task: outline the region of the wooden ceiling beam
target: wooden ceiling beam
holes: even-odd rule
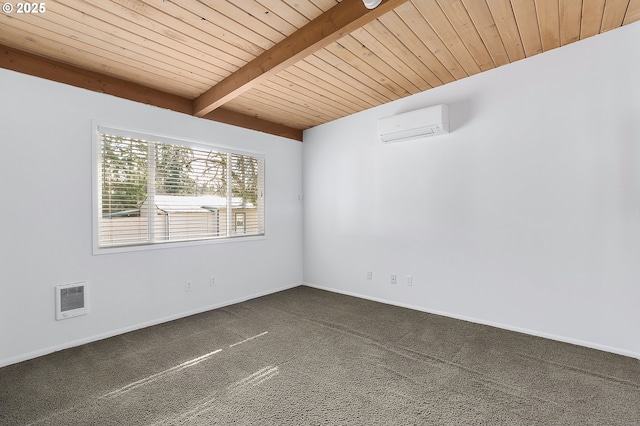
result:
[[[266,51],[194,100],[193,114],[200,117],[204,116],[286,68],[334,42],[387,13],[406,2],[408,0],[384,0],[378,7],[370,10],[366,8],[361,0],[344,0]]]
[[[183,113],[190,114],[191,103],[189,99],[163,92],[113,77],[94,72],[32,54],[0,44],[0,67],[10,70],[82,88],[168,109]]]
[[[202,118],[224,123],[233,125],[239,127],[250,129],[281,136],[302,142],[303,132],[302,130],[297,129],[262,119],[237,112],[224,108],[219,108],[202,117]]]
[[[102,74],[90,71],[5,46],[0,44],[0,68],[6,69],[62,83],[81,88],[167,109],[191,115],[193,108],[193,100]],[[302,131],[294,128],[223,109],[214,113],[202,118],[276,135],[302,142]]]

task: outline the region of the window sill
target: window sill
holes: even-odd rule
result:
[[[105,247],[101,248],[94,245],[93,250],[93,255],[100,255],[133,252],[171,249],[202,246],[209,246],[221,244],[259,241],[268,239],[264,234],[260,235],[241,237],[231,237],[215,239],[184,241],[168,242],[123,246]]]

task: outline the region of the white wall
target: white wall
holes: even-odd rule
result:
[[[0,366],[103,337],[301,284],[302,280],[302,204],[298,199],[301,189],[301,165],[302,143],[196,118],[0,69],[0,198]],[[224,243],[201,246],[92,256],[91,119],[102,120],[111,124],[206,142],[219,143],[266,154],[266,216],[267,238],[259,241]],[[54,285],[84,280],[90,284],[90,315],[61,321],[54,320]],[[218,286],[209,288],[208,277],[215,273]],[[184,291],[186,279],[192,281],[193,289],[189,294]]]
[[[559,49],[308,130],[303,146],[304,232],[304,281],[310,285],[589,346],[640,358],[640,84],[640,22]],[[449,104],[453,129],[451,134],[426,140],[385,145],[376,138],[377,118],[441,103]],[[399,285],[389,284],[391,273],[399,275]],[[405,275],[413,275],[413,287],[405,286]],[[374,281],[366,281],[367,270],[374,271]]]

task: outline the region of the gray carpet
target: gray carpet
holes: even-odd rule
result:
[[[297,288],[60,352],[0,369],[0,425],[317,425],[556,425],[640,425],[640,360],[308,288]]]

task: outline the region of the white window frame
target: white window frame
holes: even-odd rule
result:
[[[266,153],[239,149],[223,145],[181,137],[162,135],[145,130],[127,128],[120,126],[108,124],[100,121],[92,120],[92,224],[93,254],[97,255],[113,253],[131,252],[194,246],[255,241],[267,239],[266,212],[266,185],[264,181],[266,173],[266,164],[263,169],[261,185],[263,189],[261,195],[262,201],[259,206],[263,220],[263,233],[258,235],[250,235],[179,241],[156,242],[147,244],[114,246],[110,247],[99,247],[99,218],[102,214],[100,202],[101,195],[100,178],[99,174],[101,157],[101,139],[100,134],[106,132],[119,136],[188,147],[201,150],[213,150],[219,152],[251,156],[261,158],[266,162]],[[222,216],[219,220],[226,220]],[[232,215],[228,214],[229,220]]]

